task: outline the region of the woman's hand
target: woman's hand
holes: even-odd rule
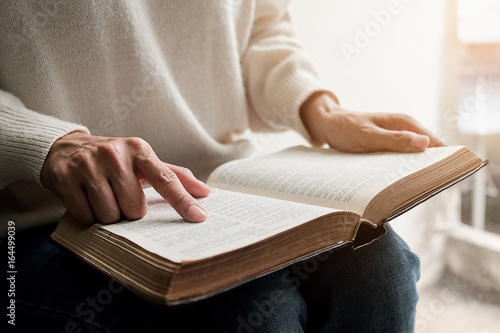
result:
[[[379,113],[357,113],[342,109],[328,94],[320,92],[314,94],[305,101],[299,111],[303,122],[311,137],[313,143],[319,145],[327,144],[336,149],[347,152],[364,152],[385,151],[408,152],[419,152],[424,150],[428,147],[440,146],[444,145],[441,141],[410,116],[403,114]]]
[[[73,132],[61,138],[54,143],[50,150],[41,172],[41,183],[61,199],[71,217],[81,223],[87,225],[97,221],[108,224],[116,222],[123,218],[134,220],[143,217],[147,211],[147,205],[141,184],[145,181],[152,185],[186,221],[199,222],[206,220],[206,212],[197,202],[195,197],[205,197],[210,193],[209,187],[194,177],[190,170],[160,161],[148,143],[139,138],[112,138],[95,136],[79,132]]]

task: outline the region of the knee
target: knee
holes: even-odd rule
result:
[[[366,300],[375,306],[382,306],[390,309],[396,317],[409,319],[410,323],[413,317],[414,318],[418,295],[416,287],[417,282],[420,276],[420,261],[417,255],[411,251],[406,243],[394,232],[390,226],[387,226],[387,233],[383,238],[364,248],[358,250],[357,257],[361,277],[364,281],[364,287],[367,293]]]
[[[389,225],[387,225],[387,234],[379,240],[365,247],[355,251],[358,264],[363,271],[362,275],[371,280],[374,287],[393,290],[390,294],[397,296],[407,295],[416,298],[416,284],[420,276],[420,261],[417,255],[411,251],[407,244],[399,237]]]
[[[355,323],[351,322],[348,324],[356,326],[353,331],[360,332],[368,331],[375,332],[409,332],[413,331],[415,321],[416,307],[418,300],[416,285],[419,278],[420,264],[418,256],[412,252],[403,240],[388,226],[387,234],[382,238],[371,244],[352,252],[353,257],[350,262],[349,277],[344,277],[345,284],[348,285],[351,310],[358,314]]]
[[[419,259],[408,247],[404,241],[393,231],[391,227],[387,225],[387,234],[380,239],[366,246],[353,251],[347,249],[332,252],[330,257],[326,261],[322,262],[318,270],[302,283],[301,290],[308,305],[309,322],[315,327],[323,327],[324,331],[381,332],[412,332],[414,324],[416,306],[418,299],[416,285],[419,275]]]
[[[381,257],[378,264],[386,268],[381,272],[387,274],[386,278],[395,283],[399,281],[405,281],[414,286],[420,277],[420,261],[417,255],[411,251],[407,244],[399,237],[389,225],[387,225],[387,233],[384,239],[383,238],[379,244],[374,243],[374,249]]]

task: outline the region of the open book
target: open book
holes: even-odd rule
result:
[[[141,296],[156,302],[174,304],[205,298],[319,253],[343,246],[357,247],[372,241],[385,233],[384,223],[392,219],[478,170],[486,163],[465,147],[451,147],[429,148],[425,152],[412,154],[389,153],[347,154],[328,149],[297,147],[260,157],[233,161],[223,164],[212,173],[208,181],[213,191],[208,197],[199,200],[209,213],[206,221],[201,223],[187,223],[151,188],[145,189],[149,207],[147,215],[138,221],[124,221],[110,225],[96,224],[86,229],[64,217],[51,237],[97,268],[118,280]]]

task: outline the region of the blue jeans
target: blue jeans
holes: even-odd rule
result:
[[[203,301],[187,305],[168,307],[147,302],[50,241],[48,237],[55,225],[18,233],[16,241],[16,265],[18,269],[16,282],[16,332],[246,332],[412,332],[414,328],[415,310],[418,297],[415,286],[419,276],[419,259],[389,226],[387,235],[372,244],[357,250],[341,249],[317,256]]]

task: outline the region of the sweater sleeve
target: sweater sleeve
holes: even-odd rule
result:
[[[254,22],[248,46],[242,58],[242,63],[245,86],[251,106],[261,119],[276,129],[290,128],[296,130],[309,140],[309,136],[299,116],[299,109],[303,102],[313,93],[319,91],[324,91],[337,101],[335,95],[329,91],[319,79],[317,71],[313,62],[304,51],[296,37],[289,14],[287,10],[288,1],[256,1]]]
[[[0,90],[0,189],[12,181],[23,179],[26,180],[33,180],[41,185],[40,176],[42,167],[50,148],[55,141],[65,135],[75,131],[81,131],[89,133],[88,129],[83,126],[64,121],[45,115],[27,109],[19,99],[8,93]]]

